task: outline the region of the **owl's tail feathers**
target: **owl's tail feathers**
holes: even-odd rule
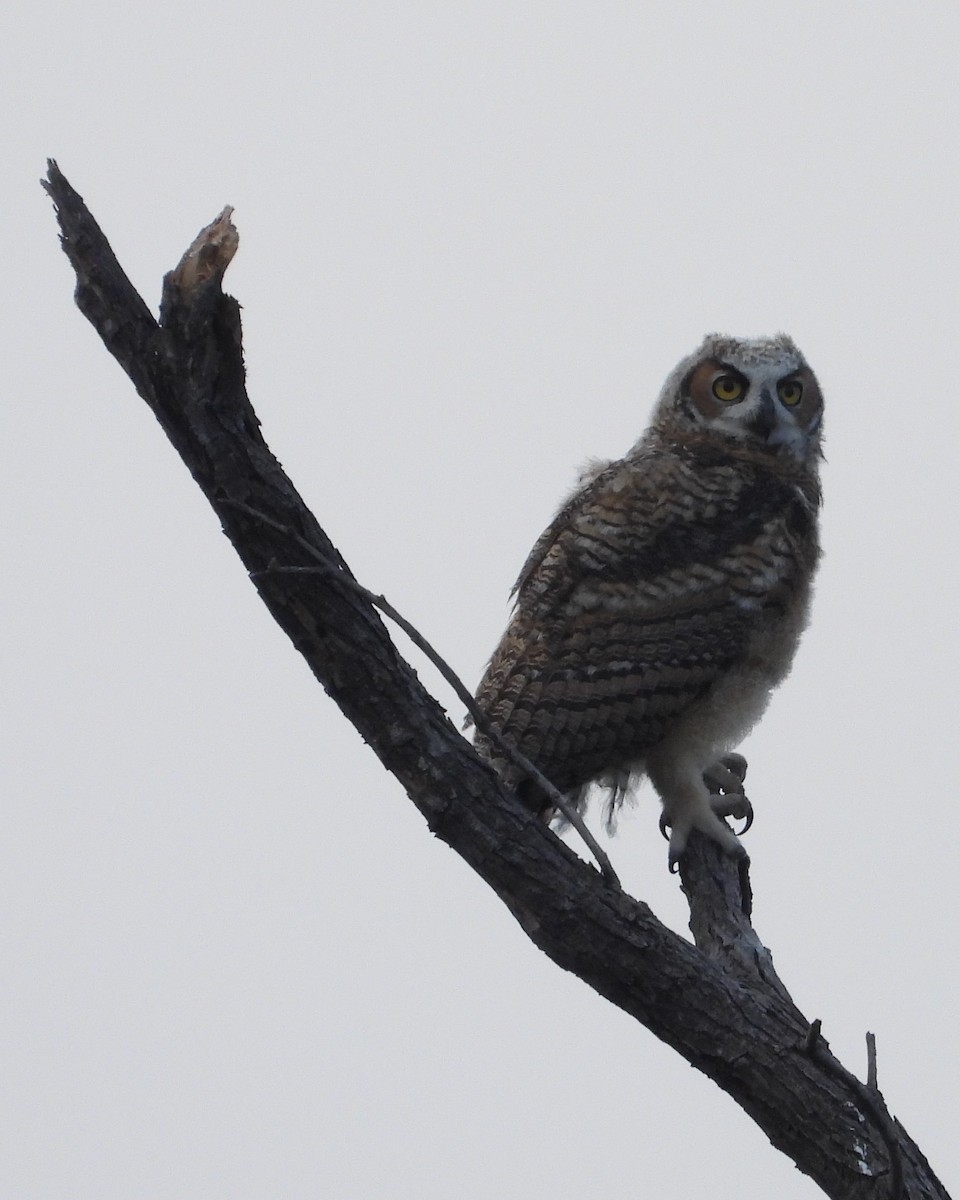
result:
[[[489,727],[477,732],[473,744],[479,756],[487,761],[500,776],[506,786],[511,789],[524,804],[548,823],[554,812],[561,814],[565,822],[575,829],[596,860],[603,878],[608,885],[619,891],[622,887],[609,859],[583,821],[581,798],[571,801],[570,796],[561,792],[541,771],[536,765],[524,756],[498,732]]]

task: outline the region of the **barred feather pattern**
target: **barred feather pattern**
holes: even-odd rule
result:
[[[669,381],[651,429],[625,458],[593,469],[535,545],[515,586],[516,608],[478,689],[477,700],[493,727],[582,808],[591,781],[608,784],[615,810],[630,780],[668,756],[666,775],[687,755],[698,773],[737,743],[761,714],[773,687],[787,672],[807,616],[811,581],[819,554],[817,531],[819,411],[805,452],[717,428],[684,403],[683,385]],[[476,747],[536,810],[545,810],[545,800],[486,737],[478,733]],[[796,372],[799,351],[782,366],[783,336],[760,366]],[[684,381],[705,355],[703,349],[682,365]],[[672,799],[654,777],[669,814]],[[737,371],[749,372],[742,358],[734,360]]]

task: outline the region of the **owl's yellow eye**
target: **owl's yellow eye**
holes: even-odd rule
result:
[[[725,403],[730,403],[741,399],[744,394],[744,386],[740,379],[732,375],[720,375],[713,381],[712,390],[715,397]]]
[[[778,386],[778,394],[781,402],[788,406],[794,406],[798,404],[802,398],[803,392],[802,384],[796,380],[784,380]]]

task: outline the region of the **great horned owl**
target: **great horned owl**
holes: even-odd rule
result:
[[[623,459],[593,465],[533,548],[514,587],[517,607],[477,691],[477,702],[493,727],[535,765],[581,811],[592,782],[609,787],[609,818],[630,786],[647,774],[663,802],[662,827],[670,826],[670,866],[674,869],[692,828],[699,829],[736,857],[745,853],[723,817],[744,804],[738,759],[725,758],[760,717],[776,684],[787,674],[807,618],[812,579],[818,559],[819,460],[823,401],[815,376],[790,337],[744,340],[713,334],[669,375],[646,432]],[[533,809],[550,814],[544,794],[480,731],[476,748]]]

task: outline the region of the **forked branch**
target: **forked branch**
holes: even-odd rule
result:
[[[219,286],[238,242],[228,209],[203,231],[165,281],[159,321],[137,295],[81,198],[51,161],[44,186],[56,205],[64,248],[76,273],[78,305],[146,400],[215,512],[267,607],[333,699],[405,789],[433,831],[495,890],[537,946],[656,1034],[732,1096],[782,1151],[836,1200],[885,1197],[948,1198],[917,1147],[890,1116],[873,1081],[863,1085],[836,1061],[820,1033],[796,1008],[752,926],[736,866],[705,839],[693,837],[680,874],[690,903],[696,947],[663,926],[645,904],[610,886],[498,782],[400,657],[365,589],[360,586],[267,447],[245,389],[239,307]]]

